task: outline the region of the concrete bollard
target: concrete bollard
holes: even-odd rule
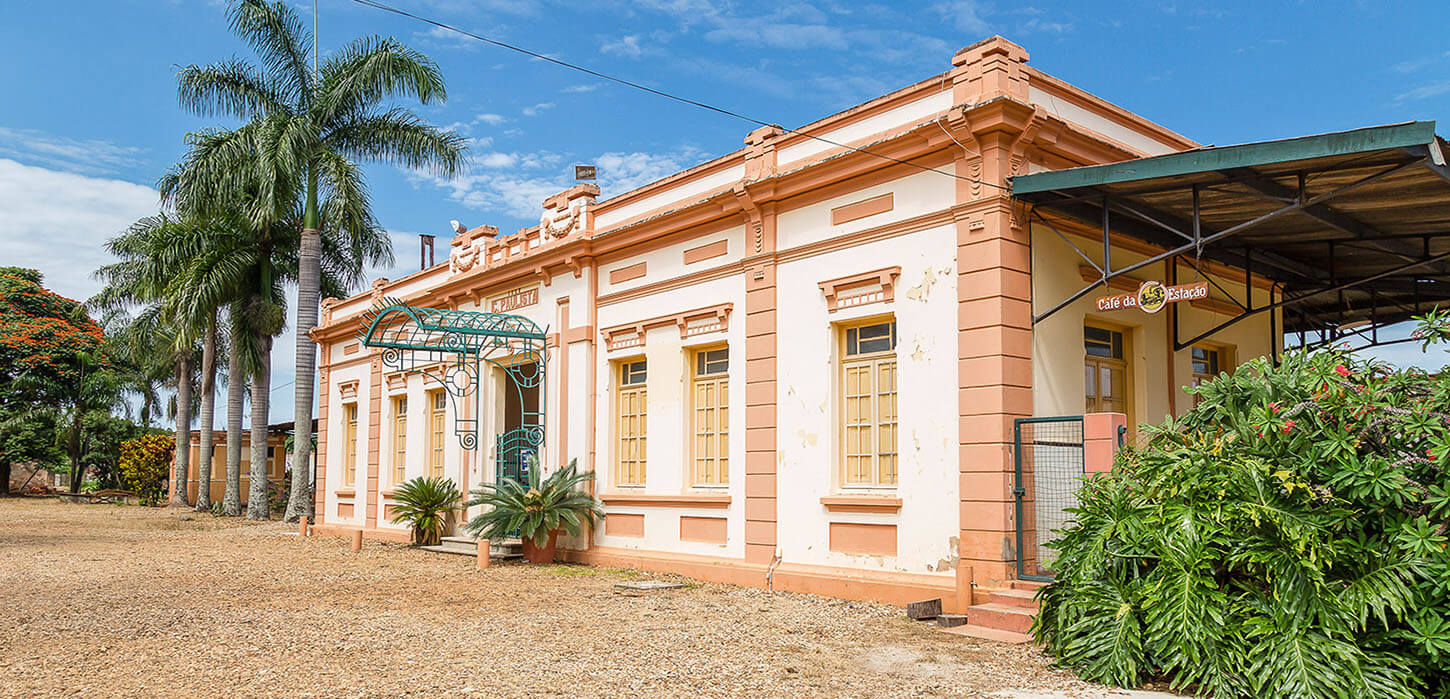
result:
[[[477,568],[482,569],[489,567],[491,554],[491,544],[489,539],[479,539],[477,542]]]
[[[363,539],[363,531],[359,529],[352,532],[351,549],[352,551],[356,552],[361,551]]]
[[[299,525],[299,536],[305,537],[310,536],[309,519],[307,516],[301,516],[298,521]]]

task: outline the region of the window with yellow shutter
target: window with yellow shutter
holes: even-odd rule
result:
[[[429,476],[435,478],[441,478],[444,473],[445,430],[446,396],[442,390],[428,392],[429,408]]]
[[[696,351],[692,384],[692,449],[694,484],[698,486],[718,486],[728,484],[728,347]]]
[[[618,441],[616,452],[616,484],[626,486],[641,486],[645,483],[647,432],[647,395],[646,388],[647,368],[645,360],[619,363],[616,397],[616,432]]]
[[[845,328],[841,331],[842,349],[840,366],[843,474],[842,483],[848,487],[895,487],[898,477],[896,323],[892,321],[878,321],[867,324]]]
[[[358,419],[356,403],[349,403],[344,405],[344,426],[345,432],[344,447],[345,451],[343,480],[346,487],[354,487],[356,483],[357,452],[358,448]]]
[[[406,464],[405,453],[407,433],[407,399],[404,395],[393,399],[393,452],[394,484],[401,484],[406,481]]]

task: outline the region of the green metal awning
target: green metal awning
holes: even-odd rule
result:
[[[1024,198],[1031,194],[1085,187],[1098,187],[1150,180],[1166,183],[1163,178],[1183,177],[1190,182],[1203,173],[1237,168],[1273,166],[1281,169],[1285,166],[1339,156],[1357,156],[1376,151],[1420,147],[1436,143],[1435,122],[1429,121],[1366,128],[1348,131],[1222,147],[1208,147],[1182,152],[1105,165],[1081,167],[1023,175],[1012,179],[1013,194]]]
[[[514,476],[521,474],[526,453],[533,453],[543,441],[545,366],[547,362],[547,331],[525,316],[411,306],[396,298],[384,298],[364,314],[358,337],[364,346],[382,348],[381,361],[388,370],[419,374],[445,391],[454,406],[455,433],[464,449],[473,450],[478,445],[480,361],[503,371],[521,403],[524,388],[539,388],[538,409],[521,413],[521,425],[500,437],[495,465],[501,470],[512,465]]]
[[[547,333],[531,320],[522,316],[476,311],[454,310],[409,306],[396,299],[384,299],[382,303],[369,311],[365,327],[358,336],[365,346],[424,351],[460,352],[471,354],[487,354],[492,350],[522,341],[544,341]]]
[[[1137,239],[1161,251],[1131,265],[1078,252],[1102,277],[1066,299],[1038,299],[1033,322],[1039,322],[1113,279],[1172,258],[1219,261],[1276,282],[1277,300],[1271,303],[1228,297],[1242,312],[1197,337],[1175,342],[1179,349],[1252,315],[1282,308],[1284,324],[1277,332],[1311,332],[1331,341],[1352,332],[1378,344],[1377,328],[1450,303],[1450,173],[1433,120],[1231,146],[1210,147],[1117,163],[1022,175],[1010,179],[1014,198],[1031,206],[1031,219],[1048,227],[1065,217],[1088,223],[1099,231],[1105,252],[1110,235]]]

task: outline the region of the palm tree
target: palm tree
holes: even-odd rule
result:
[[[123,233],[107,242],[107,248],[120,261],[101,267],[93,275],[105,283],[105,288],[87,303],[93,308],[111,311],[129,307],[141,307],[135,333],[146,338],[146,342],[162,342],[152,346],[152,362],[164,355],[174,367],[175,410],[174,467],[171,506],[186,506],[191,418],[195,408],[192,403],[196,333],[195,325],[166,305],[174,291],[175,258],[170,254],[174,240],[205,228],[207,222],[173,219],[163,213],[139,219]]]
[[[202,347],[200,417],[198,463],[198,492],[195,504],[196,511],[209,511],[211,507],[210,491],[214,451],[215,383],[217,376],[216,358],[218,337],[217,321],[218,309],[212,308],[206,320]]]
[[[410,110],[382,107],[384,101],[396,97],[412,97],[424,105],[444,101],[446,94],[441,73],[433,60],[391,38],[371,37],[353,40],[322,63],[308,67],[307,56],[311,36],[294,10],[283,1],[241,0],[228,8],[230,27],[258,53],[260,67],[241,60],[183,68],[179,75],[180,104],[200,114],[230,116],[248,122],[234,131],[216,132],[176,184],[199,202],[260,182],[257,204],[247,213],[258,226],[277,220],[280,212],[301,208],[298,272],[295,415],[298,424],[308,424],[312,415],[317,350],[308,333],[318,320],[325,227],[330,219],[336,230],[362,236],[371,220],[369,197],[357,160],[379,161],[450,177],[464,171],[465,147],[462,136],[429,125]],[[285,517],[289,522],[310,511],[312,501],[307,473],[311,458],[310,440],[299,440],[293,459],[291,496]]]
[[[228,443],[228,490],[224,506],[229,514],[239,507],[239,495],[232,486],[234,473],[239,472],[240,419],[231,420],[231,406],[241,404],[241,374],[250,377],[251,472],[246,515],[251,519],[268,519],[267,468],[271,351],[272,341],[285,325],[284,286],[298,279],[298,231],[302,220],[301,208],[280,212],[268,223],[260,225],[244,214],[259,207],[261,183],[237,181],[242,190],[231,192],[229,199],[196,201],[180,186],[188,167],[194,163],[196,154],[229,137],[232,132],[216,131],[192,136],[194,151],[159,183],[166,199],[214,224],[189,236],[170,240],[166,255],[173,257],[174,274],[171,294],[179,314],[192,318],[230,298],[229,315],[232,325],[229,361],[229,398],[229,433],[237,437]],[[387,235],[367,218],[359,219],[349,231],[334,225],[324,216],[319,286],[329,294],[344,295],[345,289],[358,282],[366,265],[392,261]]]
[[[242,512],[240,489],[242,415],[245,391],[245,373],[243,368],[242,343],[234,341],[228,347],[226,436],[226,472],[222,508],[225,516],[240,516]],[[235,314],[228,314],[233,319],[231,333],[234,338],[243,337],[245,328],[239,327]]]

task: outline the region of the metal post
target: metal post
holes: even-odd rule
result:
[[[1104,264],[1103,269],[1105,277],[1111,274],[1112,270],[1111,260],[1110,223],[1109,198],[1105,195],[1102,200],[1102,224],[1103,246]]]

